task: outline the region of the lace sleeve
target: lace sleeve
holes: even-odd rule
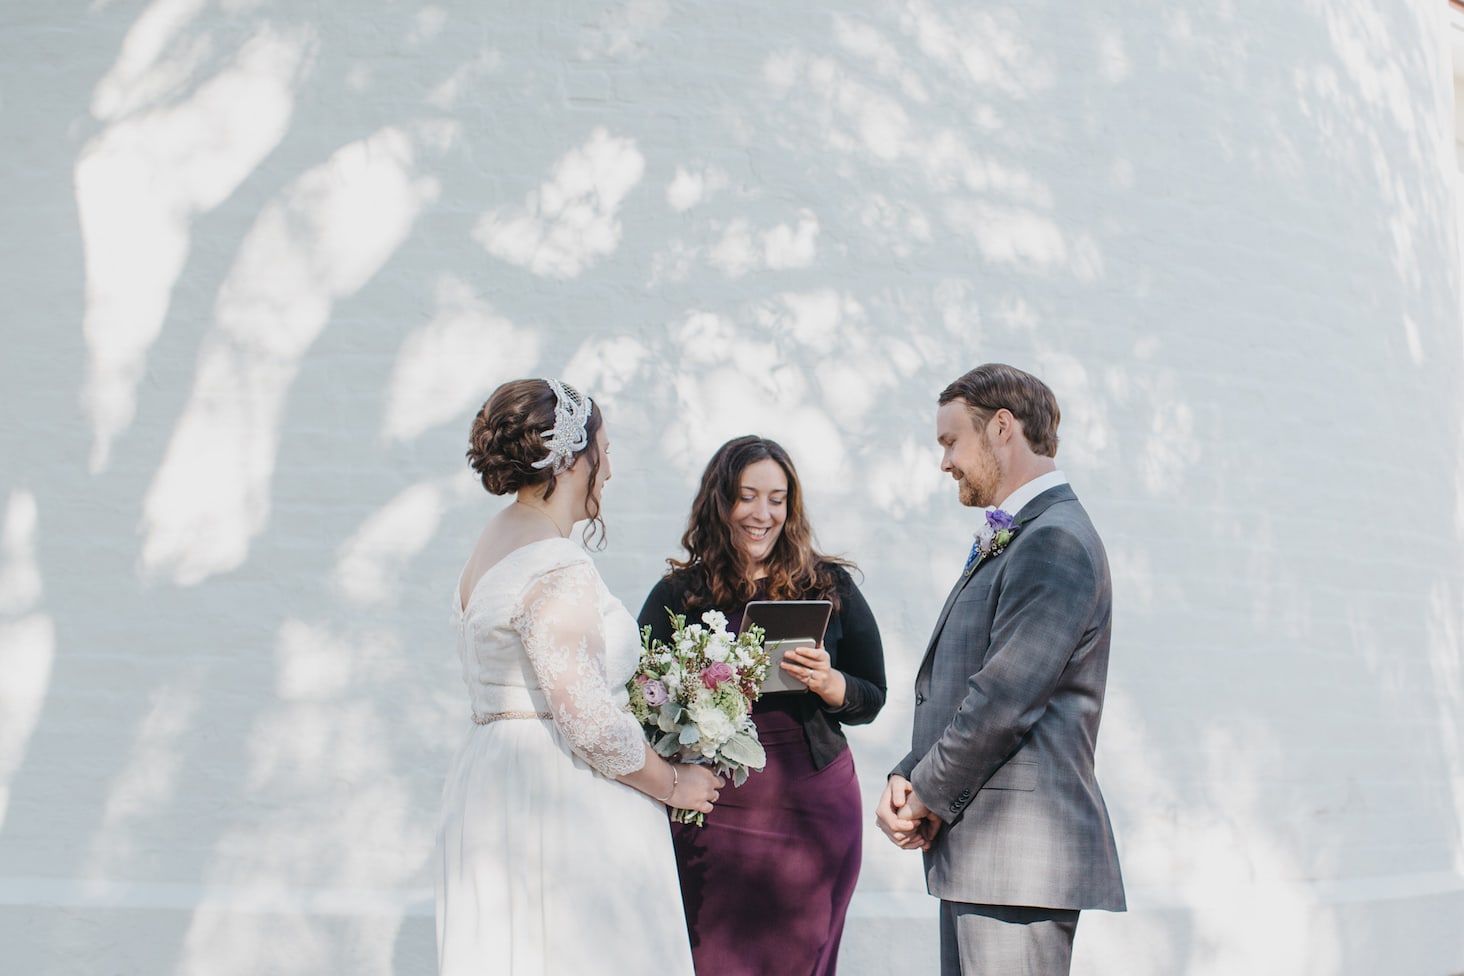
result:
[[[521,637],[534,670],[549,703],[556,724],[568,740],[573,750],[595,769],[612,778],[640,770],[645,762],[645,738],[635,717],[615,705],[605,672],[605,648],[594,567],[579,561],[550,571],[527,586],[511,622]]]

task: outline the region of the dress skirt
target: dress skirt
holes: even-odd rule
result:
[[[514,718],[472,727],[449,768],[436,851],[436,882],[439,976],[549,976],[636,972],[690,976],[691,964],[665,808],[636,790],[598,774],[573,753],[552,720]]]
[[[752,773],[741,788],[726,787],[704,827],[671,825],[697,976],[829,976],[834,975],[845,916],[859,874],[862,837],[861,799],[852,757],[847,747],[824,769],[815,770],[792,696],[774,695],[757,703],[753,717],[768,758],[764,771]]]

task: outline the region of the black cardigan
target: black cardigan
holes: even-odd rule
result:
[[[815,768],[822,769],[847,747],[841,724],[868,724],[877,716],[886,701],[886,682],[881,638],[873,613],[847,571],[841,566],[832,566],[840,608],[831,617],[824,636],[824,647],[831,657],[831,665],[844,673],[846,688],[844,705],[834,709],[812,692],[799,696],[799,716]],[[658,582],[647,597],[638,617],[640,626],[650,626],[652,637],[668,642],[672,631],[666,608],[678,614],[687,613],[686,598],[690,587],[686,572],[701,572],[697,569],[674,573]],[[719,608],[725,613],[737,608]]]

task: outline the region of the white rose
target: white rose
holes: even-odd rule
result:
[[[728,716],[710,700],[710,695],[700,695],[688,708],[688,712],[695,723],[701,735],[700,746],[704,755],[709,757],[738,730]]]
[[[728,658],[731,652],[730,644],[725,640],[714,636],[708,644],[706,653],[709,659],[716,662],[725,662]]]

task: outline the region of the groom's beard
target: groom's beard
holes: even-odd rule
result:
[[[979,467],[972,469],[959,469],[958,488],[959,501],[967,507],[987,507],[996,505],[1001,499],[994,497],[1003,479],[1001,464],[993,454],[980,460]]]
[[[959,501],[966,507],[984,507],[994,504],[994,501],[987,500],[980,486],[976,485],[967,477],[963,475],[958,484]]]

